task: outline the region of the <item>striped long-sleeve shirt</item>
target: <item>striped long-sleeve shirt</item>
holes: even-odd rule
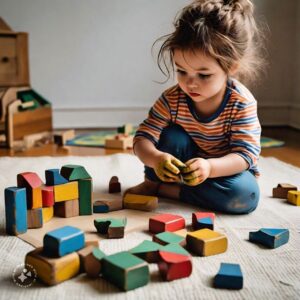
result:
[[[224,98],[218,110],[211,116],[207,118],[200,118],[195,111],[192,100],[176,85],[166,90],[150,109],[148,117],[140,125],[136,133],[134,140],[134,144],[144,138],[148,139],[157,145],[162,130],[172,123],[180,124],[194,141],[199,148],[199,157],[206,158],[216,158],[224,156],[230,153],[234,153],[239,155],[245,159],[249,165],[249,170],[256,176],[260,176],[257,167],[257,163],[260,152],[260,141],[261,127],[257,115],[257,103],[253,96],[246,87],[236,80],[229,80]]]

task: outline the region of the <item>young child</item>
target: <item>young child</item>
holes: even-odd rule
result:
[[[158,57],[158,64],[162,71],[161,63],[166,68],[169,79],[170,73],[168,59],[172,68],[176,68],[178,84],[166,90],[150,109],[148,117],[139,127],[134,139],[134,152],[145,165],[145,181],[126,191],[134,194],[156,195],[175,199],[209,209],[235,214],[249,213],[256,209],[259,199],[259,188],[256,179],[259,175],[257,164],[260,151],[260,137],[261,129],[257,114],[257,105],[255,99],[246,87],[235,78],[252,78],[260,65],[259,56],[256,56],[256,37],[258,32],[253,15],[253,6],[250,0],[198,0],[183,8],[175,20],[175,31],[164,38]]]

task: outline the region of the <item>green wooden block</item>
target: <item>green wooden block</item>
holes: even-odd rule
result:
[[[121,252],[108,256],[104,257],[102,260],[102,273],[104,278],[117,286],[121,289],[126,291],[131,290],[146,285],[149,281],[150,274],[149,273],[149,268],[147,263],[141,259],[128,252]]]
[[[158,243],[162,245],[173,244],[171,243],[179,244],[182,246],[186,245],[185,244],[185,237],[177,235],[177,234],[171,232],[165,231],[167,232],[162,232],[157,234],[154,236],[153,237],[153,241]]]
[[[94,220],[94,225],[99,233],[102,234],[107,234],[109,239],[110,238],[122,238],[124,237],[125,227],[127,222],[127,218],[122,219],[108,218],[100,218]]]
[[[190,253],[181,246],[177,244],[173,243],[174,244],[169,244],[165,246],[162,246],[161,251],[174,253],[190,256]]]
[[[65,165],[62,167],[60,172],[62,176],[66,178],[67,180],[72,181],[82,179],[87,179],[92,177],[88,174],[88,173],[83,166],[77,165],[73,165],[69,164],[71,165]]]
[[[129,251],[131,254],[135,255],[148,262],[149,263],[154,263],[159,261],[159,256],[158,252],[161,248],[162,246],[159,244],[155,242],[147,240],[144,240],[144,241]]]
[[[79,215],[91,215],[93,214],[92,203],[92,193],[93,185],[92,178],[88,178],[86,179],[80,179],[78,180],[79,200]]]

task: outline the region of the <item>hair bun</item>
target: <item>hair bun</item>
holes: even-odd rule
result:
[[[249,0],[223,0],[224,6],[230,6],[233,11],[239,11],[243,13],[253,13],[253,5],[251,1]]]

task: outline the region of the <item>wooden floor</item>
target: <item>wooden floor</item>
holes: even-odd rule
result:
[[[293,129],[288,127],[264,127],[262,133],[265,136],[274,138],[285,141],[285,146],[276,148],[263,149],[261,155],[266,157],[271,156],[275,157],[283,161],[294,165],[300,168],[300,130]],[[107,155],[117,153],[132,153],[132,150],[121,151],[123,150],[116,150],[88,147],[80,147],[70,146],[60,147],[54,144],[50,144],[37,147],[22,152],[3,148],[0,149],[0,156],[16,156],[20,157],[37,156],[65,156],[69,155],[80,156],[92,156]],[[82,131],[80,130],[75,133],[82,133]]]

